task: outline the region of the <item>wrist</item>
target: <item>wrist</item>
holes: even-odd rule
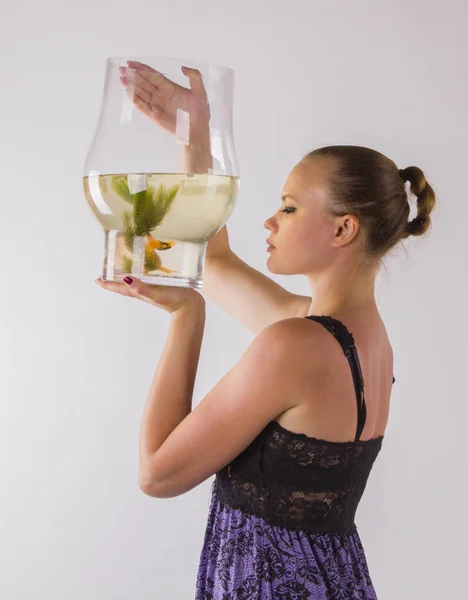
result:
[[[205,300],[203,296],[197,292],[195,292],[195,295],[191,298],[184,304],[180,307],[171,313],[172,319],[204,319],[206,314],[206,304]]]
[[[213,160],[209,141],[204,141],[198,137],[195,139],[190,141],[189,145],[182,148],[182,162],[184,171],[198,173],[207,173],[209,169],[213,167]]]

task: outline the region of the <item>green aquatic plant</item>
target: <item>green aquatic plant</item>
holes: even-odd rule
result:
[[[179,184],[168,188],[163,183],[156,189],[149,187],[145,190],[133,194],[130,192],[126,175],[114,175],[111,180],[111,184],[114,191],[124,200],[133,206],[133,227],[134,235],[144,235],[149,233],[162,222],[169,210],[180,188]]]
[[[149,187],[145,190],[132,194],[129,188],[126,175],[113,175],[111,179],[112,188],[122,199],[133,206],[133,211],[124,211],[122,216],[124,224],[123,234],[124,244],[127,250],[132,254],[135,236],[141,236],[150,235],[152,230],[161,224],[171,207],[180,188],[179,184],[168,188],[162,182],[157,189]],[[146,271],[155,270],[160,264],[160,260],[155,255],[154,249],[149,243],[146,248],[144,267]],[[132,259],[124,256],[123,267],[125,271],[131,272]]]
[[[156,269],[158,265],[154,252],[146,252],[145,255],[144,266],[145,272],[151,271]],[[131,273],[132,269],[132,258],[128,256],[124,256],[122,260],[122,267],[125,272]]]

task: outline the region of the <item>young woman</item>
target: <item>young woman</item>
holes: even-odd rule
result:
[[[399,171],[394,162],[375,150],[354,146],[330,146],[309,152],[291,171],[283,188],[281,208],[265,222],[269,244],[268,269],[277,274],[307,276],[312,296],[294,295],[243,262],[231,249],[225,226],[208,242],[203,291],[237,320],[257,335],[241,359],[192,411],[191,403],[205,320],[204,296],[191,289],[149,286],[136,279],[122,284],[99,282],[105,288],[152,303],[172,314],[169,336],[154,378],[142,419],[140,438],[140,488],[148,495],[163,499],[183,494],[215,474],[207,525],[197,578],[196,599],[359,598],[371,600],[377,598],[354,517],[374,462],[381,449],[388,420],[393,377],[393,352],[374,297],[375,278],[387,252],[410,235],[421,235],[428,230],[436,194],[416,165]],[[149,117],[172,132],[174,117],[168,102],[182,92],[201,107],[206,101],[198,72],[187,70],[192,91],[182,91],[149,66],[134,63],[122,81],[137,106]],[[185,150],[186,169],[201,171],[211,164],[206,131]],[[417,216],[411,220],[406,180],[417,199]]]

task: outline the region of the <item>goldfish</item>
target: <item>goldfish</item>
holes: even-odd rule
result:
[[[164,250],[172,248],[176,243],[172,241],[165,242],[154,239],[149,232],[146,236],[148,240],[146,247],[147,251],[158,250]]]
[[[164,267],[162,265],[161,259],[158,254],[153,251],[158,250],[166,250],[171,248],[175,245],[174,241],[163,242],[152,237],[149,232],[146,236],[148,241],[147,242],[145,250],[147,254],[151,256],[155,254],[154,258],[156,263],[155,270],[160,270],[167,273],[177,272],[176,270],[172,270]]]

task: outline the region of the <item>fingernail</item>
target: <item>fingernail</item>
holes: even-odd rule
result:
[[[131,285],[133,284],[133,279],[130,277],[125,277],[123,280],[126,284]]]

